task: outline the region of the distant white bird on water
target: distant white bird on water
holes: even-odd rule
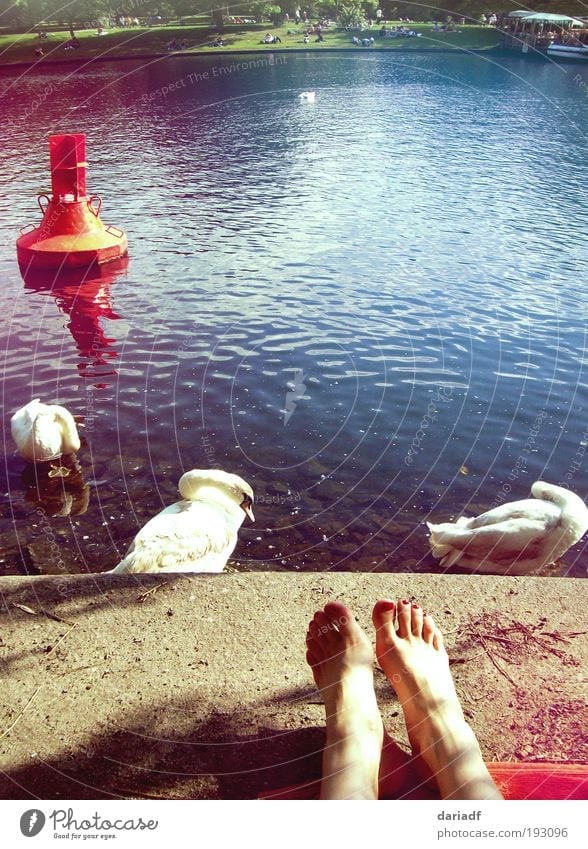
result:
[[[252,507],[254,499],[253,491],[249,484],[240,477],[220,470],[193,470],[184,474],[179,480],[179,490],[183,499],[166,508],[154,517],[138,532],[125,557],[111,572],[116,574],[135,573],[213,572],[222,572],[236,544],[238,530],[246,515],[254,522]]]
[[[80,441],[76,424],[72,414],[63,406],[42,404],[39,399],[35,399],[17,411],[11,418],[11,433],[20,454],[25,460],[34,463],[40,463],[55,460],[64,455],[73,454],[80,449]],[[59,475],[62,470],[56,467],[49,476]]]
[[[504,504],[473,518],[460,517],[455,523],[427,524],[430,534],[429,542],[433,556],[441,560],[441,566],[448,567],[455,565],[478,572],[490,572],[514,575],[534,572],[557,561],[573,545],[579,541],[588,529],[588,509],[580,497],[564,488],[538,480],[530,487],[534,498]]]
[[[315,100],[315,91],[306,91],[299,94],[299,99],[302,101],[310,102],[314,102]]]

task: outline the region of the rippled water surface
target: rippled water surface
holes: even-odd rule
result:
[[[237,471],[252,483],[257,497],[256,522],[243,527],[236,555],[240,569],[272,565],[282,570],[435,571],[424,524],[527,495],[534,479],[565,483],[584,498],[588,497],[586,335],[587,89],[588,69],[511,58],[364,55],[288,57],[254,67],[246,57],[181,58],[26,72],[0,72],[0,102],[9,122],[0,154],[0,232],[4,449],[0,541],[6,571],[100,571],[114,566],[141,524],[174,499],[181,471],[211,465]],[[83,283],[52,287],[52,280],[22,283],[13,246],[21,225],[39,220],[34,196],[49,187],[47,133],[83,131],[88,137],[89,187],[104,198],[103,220],[125,228],[131,245],[129,267]],[[9,415],[33,396],[64,404],[86,419],[80,469],[40,504],[9,439]],[[566,555],[566,573],[584,576],[588,553],[580,543]],[[316,103],[299,102],[297,94],[315,89]]]

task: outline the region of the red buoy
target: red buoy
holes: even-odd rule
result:
[[[111,225],[104,225],[99,216],[102,201],[97,195],[86,195],[85,134],[67,134],[49,136],[52,186],[52,198],[40,193],[37,199],[43,215],[41,225],[30,230],[23,228],[17,242],[17,256],[22,271],[53,270],[88,267],[95,264],[99,265],[126,256],[128,249],[127,237],[123,231]]]

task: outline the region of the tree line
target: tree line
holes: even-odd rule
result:
[[[176,20],[204,15],[209,16],[217,29],[222,29],[230,17],[253,19],[259,21],[270,19],[277,24],[285,19],[286,13],[291,20],[305,11],[310,21],[325,17],[344,23],[366,19],[376,20],[376,10],[380,8],[386,21],[402,17],[417,21],[446,20],[448,16],[455,18],[465,17],[467,22],[475,22],[483,14],[507,12],[513,9],[512,0],[499,0],[495,3],[490,0],[454,0],[446,5],[436,6],[398,0],[311,0],[307,2],[296,0],[280,0],[276,2],[242,2],[215,4],[215,0],[126,0],[120,3],[116,0],[0,0],[0,31],[8,32],[12,29],[33,29],[43,23],[56,22],[78,27],[91,26],[104,19],[115,20],[122,16],[126,18]],[[580,16],[588,14],[584,0],[538,0],[536,10]]]

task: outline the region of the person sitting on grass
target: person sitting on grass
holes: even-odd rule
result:
[[[379,600],[373,608],[372,618],[376,631],[376,658],[401,703],[413,757],[401,751],[384,729],[375,694],[373,680],[374,653],[368,637],[356,622],[350,610],[340,602],[331,602],[313,615],[306,637],[306,659],[311,668],[315,682],[323,697],[326,714],[326,737],[320,793],[320,799],[365,799],[418,797],[419,788],[434,781],[442,799],[482,800],[503,798],[487,769],[476,736],[466,721],[455,689],[441,632],[433,620],[420,606],[406,600]]]

